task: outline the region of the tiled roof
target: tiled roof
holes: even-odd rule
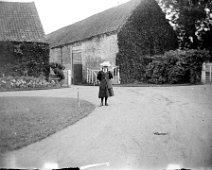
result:
[[[6,2],[0,1],[0,41],[13,41],[24,42],[22,41],[29,42],[45,42],[45,36],[43,28],[37,11],[34,2],[27,2],[22,3],[18,2]]]
[[[131,13],[141,1],[142,0],[132,0],[124,4],[109,9],[100,13],[94,15],[86,19],[60,29],[47,35],[47,40],[50,45],[50,47],[55,47],[87,39],[100,34],[109,33],[116,31],[118,31],[121,26],[125,23],[128,17]]]

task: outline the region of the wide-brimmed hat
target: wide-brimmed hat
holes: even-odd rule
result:
[[[101,67],[110,67],[111,65],[109,61],[105,61],[99,65],[103,66]]]

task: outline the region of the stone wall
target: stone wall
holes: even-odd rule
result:
[[[58,62],[63,64],[68,69],[72,69],[72,59],[73,53],[81,53],[83,70],[83,81],[87,80],[86,79],[86,69],[88,68],[95,69],[99,69],[100,65],[99,64],[105,60],[109,60],[112,64],[114,67],[116,64],[116,55],[118,52],[117,38],[117,34],[113,34],[109,35],[103,34],[104,35],[97,36],[91,39],[76,43],[65,46],[61,48],[57,48],[51,49],[50,56],[50,62]]]
[[[61,61],[64,66],[68,69],[71,69],[71,63],[72,65],[71,56],[71,49],[70,51],[71,46],[65,46],[63,47],[62,48],[62,59],[61,60],[63,61]]]
[[[62,53],[61,52],[61,48],[53,48],[55,49],[50,49],[50,61],[48,62],[52,63],[50,62],[62,63],[62,59],[61,55]]]

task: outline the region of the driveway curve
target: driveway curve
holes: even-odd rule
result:
[[[101,166],[89,169],[127,169],[133,170],[140,169],[161,169],[174,167],[198,169],[205,168],[212,168],[212,94],[212,86],[208,85],[202,85],[200,86],[155,87],[114,87],[115,96],[109,99],[109,106],[99,107],[99,100],[97,97],[98,91],[98,87],[74,86],[64,89],[16,92],[8,92],[0,93],[0,96],[39,96],[58,97],[58,101],[62,97],[77,97],[77,93],[81,99],[88,100],[97,106],[92,114],[73,125],[47,138],[18,150],[7,153],[1,157],[1,167],[20,168],[42,168],[49,164],[55,164],[58,168],[73,167],[78,167],[91,164],[109,162],[110,166]]]

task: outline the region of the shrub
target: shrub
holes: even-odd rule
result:
[[[53,69],[54,73],[59,79],[60,82],[61,80],[65,79],[65,76],[62,70],[66,69],[64,68],[66,67],[61,64],[57,63],[50,63],[50,67]]]
[[[158,84],[165,83],[199,83],[201,79],[201,77],[202,63],[209,60],[210,56],[208,51],[202,50],[177,50],[175,51],[170,51],[166,52],[163,56],[154,56],[155,59],[146,66],[146,81],[149,82]]]
[[[59,63],[52,62],[52,63],[49,64],[49,65],[52,69],[57,68],[61,69],[62,70],[66,69],[65,68],[65,66]]]
[[[153,61],[146,66],[146,77],[148,81],[149,82],[151,83],[162,84],[167,82],[167,75],[166,77],[167,73],[166,70],[167,66],[165,62],[161,59],[161,61],[157,60]]]

